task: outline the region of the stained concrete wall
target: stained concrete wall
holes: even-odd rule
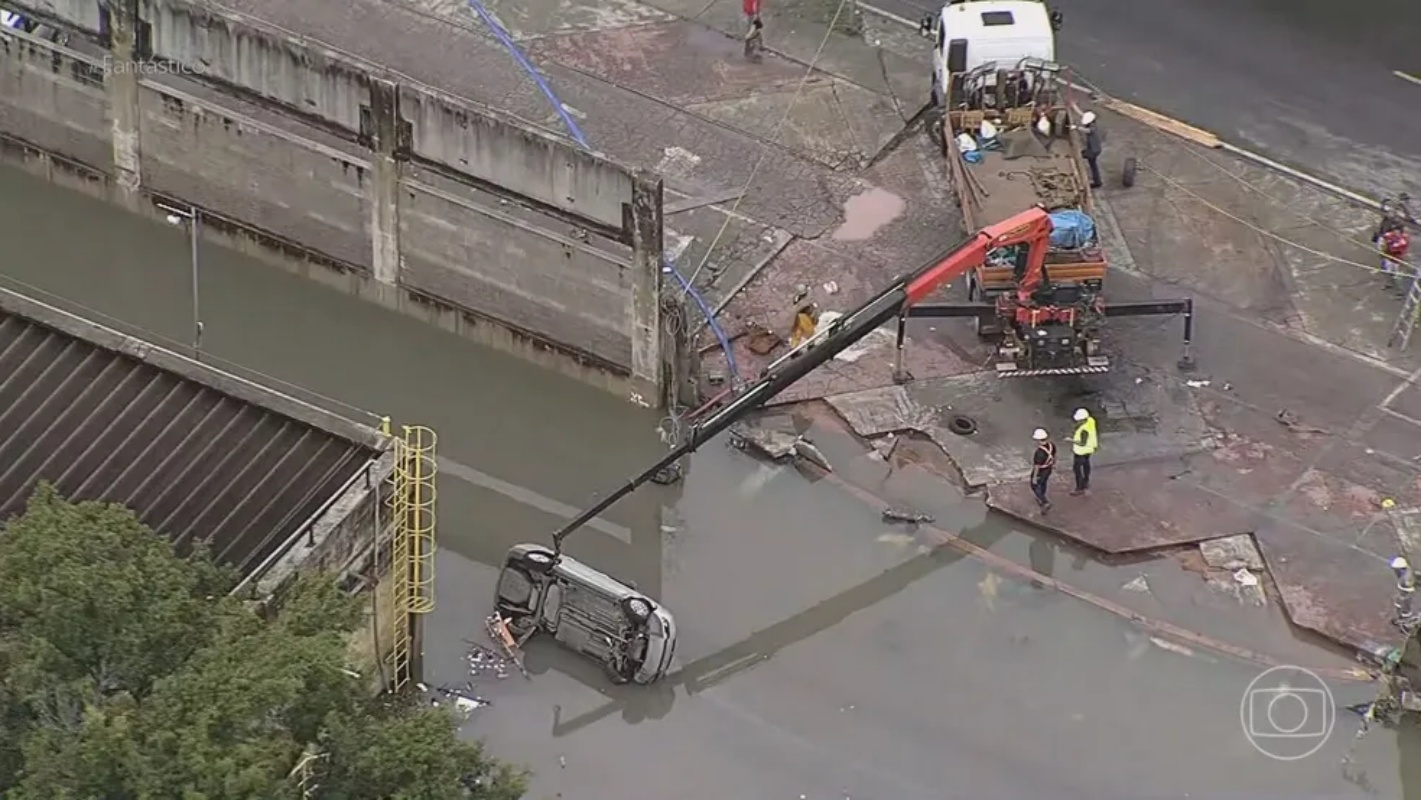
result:
[[[90,0],[32,0],[12,6],[93,36],[109,50],[103,59],[89,59],[21,34],[6,36],[0,132],[43,152],[87,165],[106,177],[115,200],[151,214],[151,197],[201,210],[208,232],[238,246],[276,251],[302,261],[299,268],[354,292],[651,404],[665,401],[678,383],[682,343],[662,341],[661,310],[662,197],[660,181],[573,146],[549,131],[240,15],[176,0],[115,0],[102,15]],[[181,65],[183,74],[311,126],[309,137],[261,121],[143,76],[157,63]],[[609,241],[599,247],[567,235],[577,229]],[[348,147],[319,145],[315,132],[339,137]],[[454,192],[430,185],[435,175],[456,185]]]
[[[621,365],[631,362],[631,344],[623,326],[608,323],[624,317],[628,299],[634,290],[629,262],[562,234],[530,232],[528,224],[509,214],[416,181],[404,181],[400,220],[404,259],[404,280],[412,287],[483,314],[520,320],[563,341],[577,341],[593,355]],[[561,270],[529,270],[529,263],[563,265]]]
[[[6,67],[0,71],[0,131],[28,142],[44,142],[72,159],[88,165],[111,165],[113,145],[108,116],[108,102],[100,61],[77,56],[31,39],[14,36],[0,36],[0,52]]]

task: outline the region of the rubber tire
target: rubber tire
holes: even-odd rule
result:
[[[963,436],[967,436],[976,432],[978,428],[976,421],[970,417],[963,415],[953,415],[948,421],[947,427],[950,432],[956,435]]]
[[[1132,156],[1124,160],[1122,171],[1122,184],[1126,189],[1131,188],[1135,185],[1138,171],[1138,163],[1136,158]]]
[[[653,608],[651,603],[644,598],[638,597],[630,597],[621,602],[621,607],[625,614],[631,619],[639,623],[644,623],[649,619],[652,614]]]
[[[544,574],[552,570],[556,562],[556,557],[550,551],[542,550],[533,550],[523,555],[522,562],[529,571],[540,574]]]

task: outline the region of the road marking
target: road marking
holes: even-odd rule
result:
[[[859,5],[860,10],[879,17],[887,21],[917,30],[919,27],[919,23],[885,10],[869,4],[861,3]]]
[[[545,496],[531,489],[507,482],[476,469],[444,457],[438,457],[438,465],[443,472],[471,484],[497,493],[515,501],[565,520],[571,520],[579,514],[580,510],[569,505]],[[630,529],[598,517],[588,523],[587,527],[597,530],[628,544],[632,543],[633,534]]]
[[[1414,84],[1421,85],[1421,78],[1411,74],[1398,70],[1393,72],[1393,75],[1403,80]]]

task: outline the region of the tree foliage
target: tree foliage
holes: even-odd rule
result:
[[[291,771],[303,761],[313,766],[316,800],[515,800],[522,794],[523,774],[486,757],[478,744],[459,740],[456,722],[445,711],[406,700],[372,697],[368,682],[350,673],[348,635],[364,620],[360,604],[320,575],[301,579],[263,614],[228,595],[236,577],[200,552],[183,558],[124,507],[93,502],[72,503],[41,485],[22,515],[7,523],[0,537],[0,796],[10,800],[228,800],[297,800],[303,791]]]

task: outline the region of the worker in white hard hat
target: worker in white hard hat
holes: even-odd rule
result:
[[[1076,497],[1085,494],[1089,487],[1091,472],[1091,457],[1098,448],[1098,437],[1096,421],[1086,408],[1079,408],[1074,412],[1073,419],[1077,423],[1072,438],[1073,464],[1073,472],[1075,480],[1075,488],[1070,494]]]
[[[1047,497],[1047,486],[1056,462],[1056,446],[1045,429],[1038,428],[1033,432],[1032,437],[1036,444],[1032,459],[1032,466],[1030,483],[1032,491],[1042,514],[1048,513],[1052,505]]]
[[[1103,186],[1098,160],[1102,153],[1103,134],[1096,122],[1096,113],[1087,110],[1080,118],[1079,126],[1084,136],[1082,156],[1086,162],[1090,172],[1091,188],[1098,189]]]

